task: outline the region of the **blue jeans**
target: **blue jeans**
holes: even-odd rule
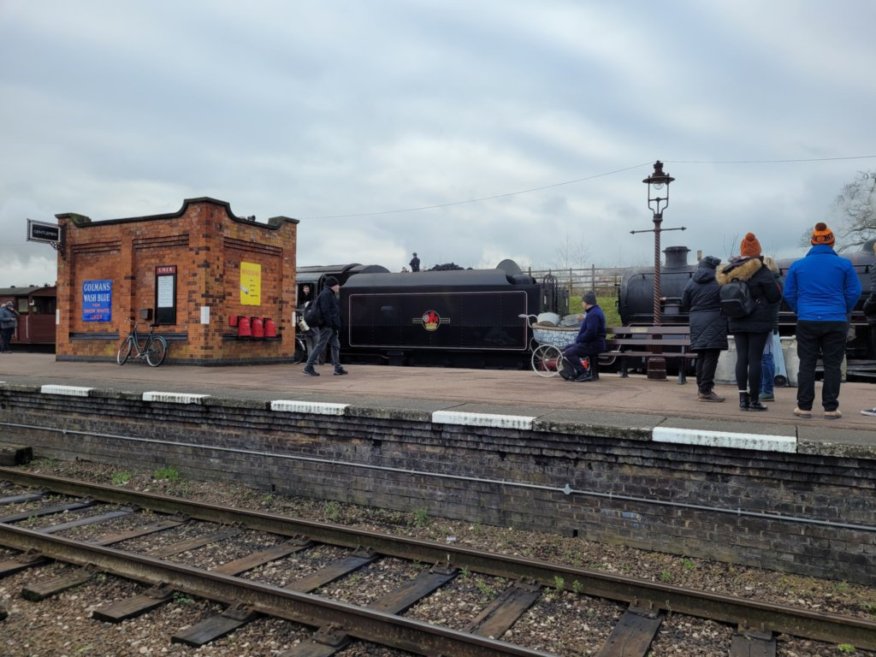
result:
[[[764,351],[761,362],[762,369],[762,373],[760,391],[762,395],[774,395],[775,367],[775,362],[773,354],[769,347],[771,340],[768,340],[768,350]]]

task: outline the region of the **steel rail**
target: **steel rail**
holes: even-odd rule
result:
[[[449,654],[465,657],[555,657],[550,654],[422,622],[272,585],[195,568],[121,550],[76,541],[10,525],[0,524],[0,543],[23,551],[32,550],[55,560],[95,568],[108,573],[152,585],[163,585],[178,591],[216,601],[245,606],[255,612],[314,627],[332,626],[357,639],[424,655]]]
[[[381,554],[428,563],[444,564],[505,578],[534,580],[550,588],[561,580],[565,589],[646,608],[661,609],[755,629],[781,632],[804,638],[834,643],[849,643],[861,648],[876,649],[876,623],[858,618],[754,601],[647,581],[516,557],[483,553],[477,550],[416,539],[397,537],[377,532],[207,504],[148,493],[141,493],[57,477],[27,473],[9,468],[0,468],[0,477],[25,486],[32,486],[72,495],[86,496],[94,500],[137,506],[154,511],[183,515],[196,519],[224,524],[240,524],[250,528],[286,536],[304,535],[316,541],[352,548],[365,547]]]

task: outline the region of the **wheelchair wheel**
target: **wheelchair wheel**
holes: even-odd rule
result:
[[[558,348],[552,345],[539,345],[533,352],[531,359],[532,370],[541,377],[553,377],[558,375],[563,365],[563,358],[562,351]]]

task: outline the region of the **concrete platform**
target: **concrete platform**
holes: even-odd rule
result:
[[[77,387],[129,393],[168,392],[255,401],[291,400],[353,404],[391,410],[428,412],[443,411],[518,416],[598,427],[603,431],[631,429],[648,430],[661,429],[665,440],[677,440],[675,434],[686,434],[685,440],[702,441],[705,434],[725,441],[727,433],[744,442],[747,436],[794,437],[797,452],[876,458],[876,418],[861,415],[859,410],[876,406],[876,386],[863,383],[843,383],[839,405],[845,416],[838,420],[824,420],[816,401],[812,420],[802,420],[791,414],[796,404],[794,388],[776,388],[776,399],[765,413],[746,413],[738,410],[734,386],[719,386],[716,390],[727,397],[727,403],[697,402],[694,382],[679,385],[675,378],[654,382],[638,374],[625,378],[606,373],[595,383],[569,383],[558,377],[542,378],[530,371],[351,366],[349,376],[333,376],[330,367],[321,367],[322,377],[304,376],[301,364],[219,367],[167,365],[155,369],[139,363],[125,364],[56,361],[52,354],[14,353],[0,355],[0,385],[68,386],[67,394],[74,394]]]

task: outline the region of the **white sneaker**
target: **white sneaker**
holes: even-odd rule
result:
[[[860,411],[861,414],[867,416],[872,416],[876,417],[876,408],[868,408],[870,409],[865,409]]]

